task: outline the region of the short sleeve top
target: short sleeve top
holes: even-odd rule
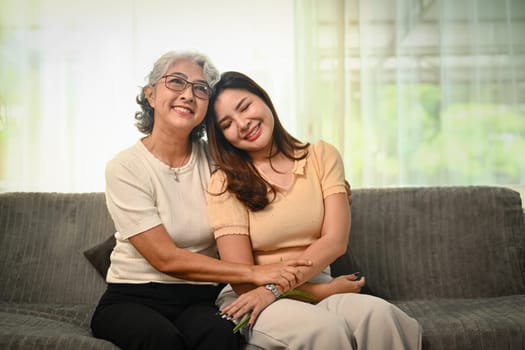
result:
[[[106,166],[106,202],[117,231],[115,235],[117,242],[111,256],[111,263],[107,276],[107,283],[145,283],[149,282],[170,283],[200,283],[182,280],[155,270],[131,244],[129,238],[156,226],[162,224],[178,247],[217,258],[215,240],[207,219],[206,196],[207,185],[211,174],[206,145],[203,141],[193,142],[192,153],[187,164],[179,168],[173,168],[157,159],[144,145],[140,139],[136,144],[115,156]]]
[[[226,235],[237,234],[250,236],[256,263],[261,263],[260,257],[264,256],[264,262],[276,262],[281,259],[280,251],[308,246],[320,237],[324,214],[324,198],[336,193],[346,192],[343,162],[336,148],[326,142],[320,141],[308,147],[308,156],[301,160],[295,161],[293,183],[286,189],[280,188],[273,183],[277,190],[276,197],[267,207],[260,211],[253,212],[246,207],[232,194],[224,191],[227,179],[224,173],[219,170],[212,175],[208,189],[208,218],[216,238]]]

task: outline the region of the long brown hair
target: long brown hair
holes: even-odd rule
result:
[[[235,147],[226,140],[216,118],[214,105],[218,96],[227,89],[235,89],[244,90],[254,94],[261,98],[272,112],[274,119],[274,125],[271,150],[269,156],[271,166],[271,158],[277,154],[281,153],[290,159],[299,160],[307,156],[309,143],[302,143],[286,131],[282,125],[272,102],[266,91],[253,80],[243,73],[231,71],[222,74],[220,80],[214,88],[214,93],[210,100],[206,119],[208,142],[211,155],[218,168],[226,174],[228,182],[226,190],[232,193],[252,211],[262,210],[271,202],[266,189],[270,188],[271,193],[275,199],[275,190],[260,174],[252,162],[248,152]],[[294,155],[296,150],[302,150],[298,156]]]

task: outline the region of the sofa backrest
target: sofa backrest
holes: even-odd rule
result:
[[[0,302],[53,303],[96,303],[105,289],[105,282],[83,255],[83,251],[101,242],[114,233],[114,225],[107,211],[103,193],[43,193],[14,192],[0,194]]]
[[[366,276],[368,286],[373,294],[392,300],[430,299],[435,298],[469,298],[521,294],[525,293],[525,226],[519,193],[503,187],[466,187],[393,188],[389,189],[353,189],[352,224],[348,252],[333,268],[335,274],[359,271]],[[59,303],[96,303],[105,287],[105,282],[83,255],[84,251],[103,241],[115,232],[114,225],[107,211],[103,193],[43,193],[14,192],[0,194],[0,302]]]
[[[525,293],[525,227],[521,200],[518,192],[500,187],[467,186],[463,187],[396,188],[388,189],[353,189],[352,224],[348,252],[352,269],[362,272],[372,293],[390,300],[410,300],[417,299],[490,297]]]

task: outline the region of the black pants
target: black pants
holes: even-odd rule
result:
[[[136,285],[132,284],[109,284],[98,305],[91,320],[91,329],[95,337],[110,341],[124,350],[168,350],[220,349],[229,350],[243,349],[242,338],[232,332],[234,324],[218,316],[214,301],[221,287],[206,285],[148,283]]]

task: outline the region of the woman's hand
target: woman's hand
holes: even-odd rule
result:
[[[312,262],[311,261],[299,259],[299,260],[294,259],[294,260],[283,261],[278,263],[259,265],[253,265],[254,275],[253,285],[262,286],[269,283],[273,283],[277,285],[282,293],[290,290],[296,287],[298,283],[303,277],[303,273],[300,267],[311,266]]]
[[[349,275],[345,275],[339,276],[327,283],[327,287],[329,291],[329,295],[344,293],[359,293],[366,282],[364,277],[362,277],[358,280],[356,275],[353,274]]]
[[[221,315],[225,316],[230,319],[234,319],[241,320],[242,317],[248,313],[251,313],[248,323],[252,328],[258,316],[265,308],[276,300],[274,294],[263,286],[251,290],[242,294],[232,303],[221,310]]]

